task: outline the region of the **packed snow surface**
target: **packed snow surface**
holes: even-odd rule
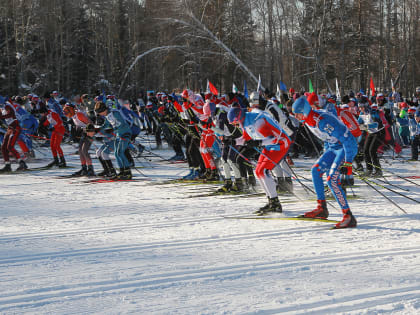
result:
[[[360,180],[356,180],[357,186],[347,194],[359,196],[348,201],[358,221],[356,229],[329,230],[333,223],[278,220],[249,220],[225,217],[248,215],[266,203],[265,196],[194,196],[216,190],[218,185],[182,183],[161,183],[166,180],[184,175],[188,172],[187,164],[170,164],[154,154],[169,158],[173,153],[170,149],[157,150],[137,159],[137,170],[133,170],[134,182],[90,183],[87,178],[59,178],[58,175],[70,174],[79,168],[74,146],[64,145],[68,163],[74,168],[45,170],[0,176],[0,314],[282,314],[420,314],[420,204],[377,185],[373,186],[397,203],[407,214]],[[377,183],[420,201],[419,162],[407,162],[393,158],[387,153],[386,161],[382,161],[386,177]],[[295,195],[280,195],[285,216],[296,216],[315,207],[316,198],[295,181],[294,186]],[[294,170],[304,184],[311,187],[309,170],[314,160],[295,160]],[[36,153],[45,159],[27,163],[32,168],[48,164],[50,155],[46,147]],[[335,201],[329,203],[330,219],[341,220],[341,214]],[[95,159],[95,171],[102,170]],[[408,148],[402,157],[409,157]]]

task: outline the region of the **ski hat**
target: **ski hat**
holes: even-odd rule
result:
[[[377,110],[378,109],[378,105],[375,103],[371,105],[371,109]]]
[[[228,115],[228,119],[231,124],[234,123],[241,123],[244,121],[245,117],[245,110],[240,107],[233,107],[229,110]]]
[[[307,100],[311,106],[314,106],[318,108],[319,106],[319,100],[318,95],[314,92],[312,92],[312,94],[311,92],[307,98]]]
[[[413,106],[408,109],[408,113],[413,114],[416,112],[416,107]]]
[[[420,93],[420,86],[419,86],[417,87],[416,88],[416,93]]]
[[[296,114],[298,114],[299,113],[305,115],[303,116],[308,116],[312,109],[309,103],[306,98],[302,96],[295,101],[292,106],[292,112]]]
[[[108,108],[106,104],[103,102],[101,101],[96,103],[94,109],[95,113],[97,113],[98,114],[108,110]]]
[[[58,96],[59,95],[58,91],[52,91],[52,95]]]

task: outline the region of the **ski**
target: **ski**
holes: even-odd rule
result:
[[[151,179],[146,177],[145,178],[141,178],[123,179],[103,178],[95,178],[84,181],[86,183],[103,183],[122,182],[128,182],[143,181],[147,181]]]
[[[296,217],[283,217],[263,216],[253,215],[249,215],[247,216],[223,216],[223,218],[230,219],[234,219],[255,220],[283,220],[304,221],[324,222],[328,223],[338,223],[341,221],[326,219],[316,218]]]

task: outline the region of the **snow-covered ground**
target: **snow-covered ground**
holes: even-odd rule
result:
[[[323,222],[227,219],[223,216],[249,214],[266,202],[265,197],[218,196],[195,198],[191,196],[217,189],[214,185],[169,184],[157,185],[159,181],[187,174],[187,164],[169,164],[156,157],[139,158],[137,165],[145,167],[132,171],[136,178],[147,178],[134,182],[87,183],[85,179],[63,179],[54,176],[75,172],[79,157],[72,155],[67,158],[73,169],[56,169],[0,176],[0,314],[7,314],[265,314],[289,313],[294,314],[420,314],[420,205],[377,186],[383,192],[406,210],[406,214],[359,180],[353,191],[360,198],[350,200],[350,205],[359,222],[357,229],[330,230],[331,224]],[[298,183],[294,183],[297,196],[280,196],[286,216],[295,216],[313,208],[315,204],[314,197],[303,190]],[[420,179],[411,179],[412,183],[385,172],[387,181],[409,191],[385,185],[420,201]],[[419,176],[419,162],[405,162],[389,159],[382,167],[403,176]],[[309,168],[313,160],[299,159],[294,169],[300,176],[310,177]],[[329,208],[332,219],[341,219],[341,213],[333,200]],[[154,152],[168,158],[173,152],[165,149]],[[45,165],[49,160],[29,163],[30,167]],[[65,153],[74,153],[75,148],[66,144]],[[95,159],[96,171],[101,169]],[[49,156],[48,148],[41,151]],[[403,152],[408,157],[408,148]]]

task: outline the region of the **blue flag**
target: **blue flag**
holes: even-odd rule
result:
[[[244,96],[247,98],[249,98],[249,95],[247,87],[246,80],[244,80]]]
[[[280,90],[282,91],[286,91],[287,93],[287,87],[281,80],[280,83]]]

